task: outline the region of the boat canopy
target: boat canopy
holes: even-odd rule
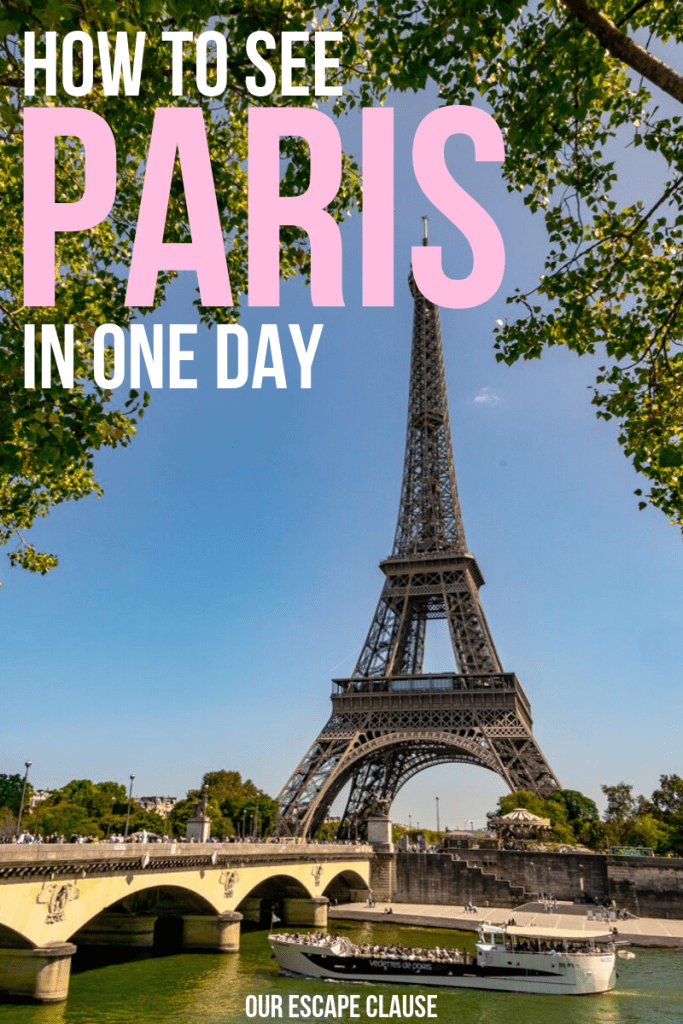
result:
[[[566,939],[572,941],[585,941],[601,939],[612,939],[612,932],[603,930],[599,931],[584,929],[571,929],[563,927],[558,927],[534,925],[521,926],[511,925],[499,925],[483,924],[480,930],[490,933],[507,934],[515,937],[549,939]]]

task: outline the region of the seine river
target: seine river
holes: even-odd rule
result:
[[[220,1024],[249,1022],[245,1008],[248,995],[282,994],[285,1007],[289,993],[360,992],[362,1008],[367,994],[433,993],[437,990],[410,986],[340,986],[323,982],[306,982],[279,976],[276,961],[272,959],[264,930],[242,934],[240,954],[187,954],[153,958],[90,969],[73,975],[68,1002],[49,1006],[0,1005],[0,1024]],[[437,1000],[438,1021],[442,1024],[681,1024],[683,1020],[683,950],[637,949],[635,960],[619,962],[617,991],[606,995],[582,997],[535,996],[463,991],[439,992]],[[473,951],[474,935],[385,925],[334,923],[334,930],[359,941],[392,942],[421,946],[466,945]],[[363,1012],[358,1019],[365,1024],[371,1020]],[[384,1022],[399,1021],[397,1017],[386,1018]],[[375,1017],[370,1024],[382,1024]]]

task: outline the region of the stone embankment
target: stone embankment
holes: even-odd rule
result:
[[[543,893],[552,893],[556,899],[570,902],[582,896],[610,902],[638,917],[683,919],[683,858],[609,856],[589,853],[570,853],[566,854],[524,851],[464,849],[458,852],[438,854],[412,853],[394,855],[392,897],[395,903],[453,905],[470,900],[476,904],[512,908],[529,901]]]

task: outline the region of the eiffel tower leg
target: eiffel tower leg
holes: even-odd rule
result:
[[[354,837],[365,838],[367,834],[367,819],[370,814],[377,811],[388,812],[396,794],[403,784],[402,779],[405,774],[405,766],[410,757],[407,751],[389,748],[381,756],[373,755],[369,761],[365,762],[352,779],[351,790],[338,832],[339,838],[346,839]]]
[[[526,733],[516,736],[489,736],[490,743],[501,763],[502,773],[512,791],[525,790],[544,798],[561,787],[549,766],[540,748],[531,733]]]
[[[321,795],[337,775],[340,762],[352,743],[354,737],[328,738],[323,732],[316,740],[282,790],[278,798],[279,811],[274,830],[275,835],[307,836],[313,833],[313,817],[319,809]],[[336,788],[332,797],[324,804],[322,818],[318,815],[315,821],[315,829],[321,824],[325,814],[343,783]]]

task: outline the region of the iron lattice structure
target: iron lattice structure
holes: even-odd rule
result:
[[[364,837],[369,813],[388,809],[401,787],[414,775],[428,767],[448,762],[466,762],[496,771],[513,790],[525,789],[543,796],[560,787],[533,736],[529,702],[516,675],[504,672],[478,596],[484,580],[474,556],[468,551],[457,492],[450,433],[439,311],[418,290],[411,272],[409,282],[414,301],[411,371],[405,460],[397,528],[391,556],[379,564],[386,578],[375,614],[352,677],[333,681],[332,716],[279,795],[279,814],[276,827],[279,834],[312,835],[320,827],[339,792],[350,781],[350,793],[340,828],[340,837]],[[423,668],[427,621],[447,619],[458,672],[425,675]]]

